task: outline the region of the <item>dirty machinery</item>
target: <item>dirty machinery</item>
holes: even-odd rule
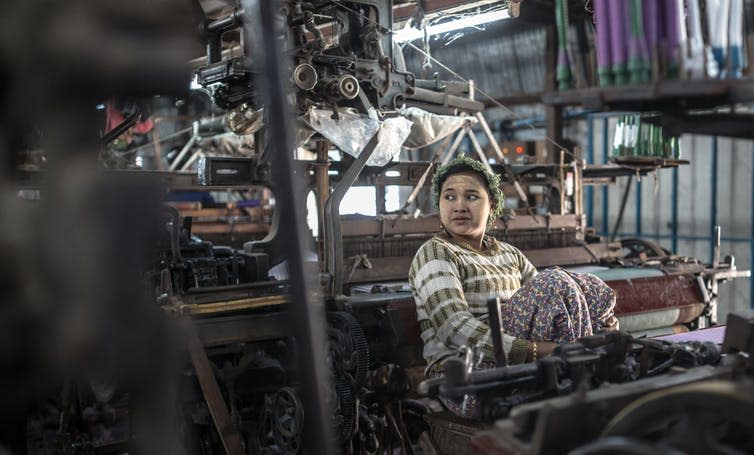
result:
[[[296,359],[300,349],[290,331],[290,282],[270,278],[270,268],[286,260],[286,239],[277,236],[281,213],[276,209],[270,233],[264,240],[247,243],[242,250],[216,246],[192,237],[190,219],[181,220],[175,211],[166,209],[161,219],[161,239],[144,280],[147,294],[183,329],[188,360],[184,362],[178,390],[177,431],[187,452],[296,454],[302,451],[303,407]],[[366,257],[346,274],[343,258],[351,256],[350,245],[343,245],[353,226],[339,223],[338,201],[364,168],[365,157],[344,168],[330,197],[323,247],[325,259],[323,279],[327,316],[328,360],[332,378],[328,400],[334,411],[331,424],[337,443],[345,452],[374,453],[399,449],[409,454],[418,440],[426,443],[433,411],[411,391],[413,373],[422,368],[417,324],[410,293],[377,287],[369,294],[346,296],[345,287],[374,280],[381,257]],[[390,0],[306,1],[282,1],[281,18],[290,79],[297,115],[314,108],[329,110],[335,118],[343,107],[379,117],[392,116],[401,105],[415,105],[447,113],[447,109],[480,110],[480,104],[453,92],[433,91],[407,71],[391,40],[392,8]],[[254,134],[255,153],[251,159],[254,183],[270,186],[274,193],[277,183],[271,177],[275,157],[266,152],[263,104],[258,92],[256,68],[250,40],[253,35],[246,12],[239,6],[223,18],[202,17],[200,29],[207,51],[206,61],[194,72],[195,81],[227,115],[229,129],[240,135]],[[477,375],[464,375],[449,388],[439,383],[425,383],[426,395],[456,393],[466,387],[500,397],[498,380],[525,381],[527,388],[506,400],[491,399],[490,419],[506,416],[513,406],[575,391],[587,376],[595,387],[622,371],[628,380],[639,374],[622,368],[636,352],[623,337],[586,340],[562,350],[559,356],[514,370],[490,371],[477,382]],[[65,416],[51,445],[61,452],[95,452],[129,445],[127,399],[110,381],[90,379],[77,390],[69,386],[68,400],[77,401],[73,417],[66,411],[52,414]],[[416,223],[376,221],[371,247],[388,251],[390,242],[421,241],[416,234],[427,234],[437,222],[429,217]],[[571,227],[581,225],[579,216],[565,215],[540,223],[532,217],[498,221],[498,229],[507,236],[520,223],[522,236],[546,230],[546,238],[576,234]],[[644,351],[655,349],[662,367],[668,369],[667,358],[697,362],[697,351],[674,351],[648,344]],[[240,55],[223,52],[224,37],[240,31]],[[383,275],[384,280],[406,276],[406,258],[395,276]],[[573,255],[570,244],[563,239],[563,254]],[[590,248],[578,248],[582,255],[595,256]],[[36,441],[49,450],[50,443]]]

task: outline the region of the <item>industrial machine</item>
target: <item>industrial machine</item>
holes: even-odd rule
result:
[[[615,334],[584,339],[535,364],[469,373],[467,364],[452,363],[444,381],[422,382],[421,348],[413,298],[404,284],[413,251],[437,231],[438,218],[430,214],[386,213],[359,219],[341,217],[338,205],[349,188],[359,184],[375,185],[383,197],[385,185],[410,187],[414,198],[426,196],[431,174],[437,162],[396,162],[380,167],[366,165],[379,143],[374,130],[356,157],[331,162],[329,140],[319,135],[307,142],[317,160],[297,161],[295,170],[317,194],[320,235],[312,241],[321,287],[316,293],[326,315],[328,388],[320,391],[331,409],[332,444],[347,453],[441,451],[442,429],[469,428],[466,440],[475,435],[478,448],[489,438],[506,438],[513,450],[547,451],[569,435],[550,440],[551,420],[610,405],[600,417],[611,418],[639,394],[688,382],[725,379],[724,387],[749,393],[751,320],[728,332],[722,360],[710,345],[674,345],[638,339],[638,331],[694,329],[716,323],[715,301],[718,282],[737,276],[733,259],[708,266],[672,255],[647,242],[608,243],[586,228],[581,196],[585,179],[620,170],[588,169],[577,159],[510,163],[500,159],[493,169],[504,176],[506,195],[515,202],[495,225],[491,234],[520,248],[536,266],[594,267],[617,293],[620,324],[635,335]],[[144,294],[180,332],[180,378],[175,383],[175,413],[171,430],[187,453],[301,453],[306,419],[301,391],[308,371],[300,371],[301,334],[291,332],[294,276],[278,273],[290,260],[290,238],[280,234],[286,207],[275,207],[267,236],[237,248],[213,244],[192,235],[192,219],[168,208],[159,213],[151,260],[143,272]],[[391,39],[392,4],[378,0],[308,1],[289,0],[280,13],[282,38],[289,61],[290,84],[299,118],[318,110],[321,119],[337,120],[355,112],[381,123],[398,116],[405,105],[431,112],[476,118],[483,105],[471,98],[469,85],[417,80],[405,67]],[[273,138],[265,123],[269,107],[261,103],[258,69],[263,61],[250,42],[253,31],[245,2],[226,16],[200,19],[200,30],[208,55],[195,70],[194,81],[225,113],[229,131],[241,136],[253,136],[253,154],[235,162],[207,156],[190,186],[207,189],[255,184],[281,190],[275,175],[278,158],[269,152]],[[136,398],[105,374],[66,382],[59,397],[32,413],[27,426],[29,452],[96,452],[126,450],[139,435],[128,419]],[[500,432],[478,433],[488,427],[456,422],[425,398],[471,392],[485,395],[487,422],[506,417]],[[599,436],[601,428],[592,428],[557,447],[576,448]],[[168,188],[187,177],[167,172],[153,174]],[[547,407],[576,397],[583,399],[559,415]],[[223,38],[231,33],[241,36],[238,48],[223,49]],[[456,151],[450,140],[437,146],[439,156]],[[490,150],[497,146],[493,135],[486,132]],[[611,429],[604,436],[633,434]],[[681,367],[689,370],[683,375],[667,375]],[[750,440],[742,439],[736,446],[751,448]],[[626,265],[641,265],[641,274]]]

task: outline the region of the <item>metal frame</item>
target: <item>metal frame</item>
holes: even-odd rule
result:
[[[274,125],[269,130],[269,143],[273,159],[272,172],[277,174],[281,183],[276,198],[279,210],[286,206],[286,222],[280,223],[280,235],[286,240],[289,251],[288,267],[291,278],[291,295],[290,316],[292,320],[291,333],[296,335],[299,350],[297,358],[303,396],[305,419],[303,435],[303,445],[311,453],[336,453],[333,441],[331,423],[332,412],[323,392],[329,388],[328,364],[326,354],[325,307],[323,301],[312,301],[317,289],[316,269],[304,265],[304,251],[306,243],[306,222],[300,217],[304,212],[301,198],[296,197],[302,182],[294,176],[292,128],[292,119],[286,101],[288,97],[283,85],[287,79],[276,28],[279,2],[262,0],[243,0],[242,4],[248,18],[243,27],[247,37],[255,36],[259,40],[248,40],[244,43],[246,55],[251,55],[253,51],[261,51],[266,87],[264,91],[268,125]],[[260,46],[253,48],[251,41],[259,41]]]

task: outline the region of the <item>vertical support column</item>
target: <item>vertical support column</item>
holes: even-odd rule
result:
[[[545,106],[546,135],[553,140],[546,143],[547,156],[554,162],[558,159],[557,147],[552,143],[562,143],[562,132],[563,128],[562,107],[556,106]],[[555,91],[557,82],[555,72],[557,61],[557,53],[558,45],[556,31],[554,26],[550,26],[547,29],[546,43],[547,41],[546,60],[545,91]]]
[[[318,236],[321,240],[324,236],[324,228],[325,204],[329,196],[329,175],[328,173],[330,165],[328,154],[330,145],[328,140],[322,140],[317,142],[317,158],[315,164],[316,193],[318,224]]]
[[[553,140],[546,143],[547,156],[555,161],[559,155],[559,149],[552,143],[563,143],[563,128],[562,107],[556,106],[546,106],[545,109],[546,131],[547,136]]]
[[[602,228],[600,234],[603,235],[609,235],[608,212],[608,190],[607,186],[603,186],[602,191]],[[602,130],[603,136],[603,148],[602,152],[603,158],[603,163],[608,163],[609,155],[609,145],[608,132],[609,118],[605,117],[603,120]]]
[[[679,167],[674,167],[672,171],[672,182],[671,205],[671,251],[673,254],[677,254],[678,248],[678,197],[679,175]],[[754,188],[753,190],[753,196],[754,194]],[[752,240],[754,241],[754,236]]]
[[[718,136],[712,136],[712,154],[710,192],[711,197],[710,212],[710,262],[714,261],[715,254],[716,238],[715,232],[717,224],[717,206],[718,184]]]
[[[586,162],[587,165],[594,164],[594,118],[592,114],[587,114],[587,139]],[[588,227],[594,227],[594,189],[592,185],[584,187],[585,195],[585,202],[586,206],[585,208],[586,222]]]
[[[642,184],[641,180],[637,176],[636,194],[636,199],[635,206],[636,204],[635,225],[635,231],[637,237],[641,237],[643,233],[642,232]]]
[[[244,32],[249,39],[244,41],[244,55],[255,55],[263,74],[259,81],[263,85],[262,94],[268,120],[269,144],[273,158],[272,173],[278,183],[276,195],[276,211],[282,211],[279,235],[286,240],[289,274],[291,278],[291,304],[288,313],[291,319],[291,333],[295,334],[297,347],[297,367],[298,379],[301,385],[305,417],[302,443],[308,453],[338,453],[333,443],[332,424],[333,411],[324,392],[330,390],[332,386],[328,369],[325,315],[325,303],[321,297],[320,286],[317,282],[318,273],[314,265],[303,261],[307,243],[306,222],[301,216],[304,212],[302,197],[303,187],[301,179],[294,177],[293,154],[295,147],[292,136],[293,126],[291,107],[288,102],[285,71],[287,66],[279,41],[280,5],[279,1],[255,0],[242,0],[241,4],[245,11]]]
[[[752,179],[751,200],[751,205],[750,209],[751,217],[751,229],[749,245],[750,247],[750,259],[749,270],[754,262],[754,179]],[[751,297],[754,297],[754,275],[749,278],[750,283],[749,298],[749,308],[754,308],[754,299]],[[751,151],[754,156],[754,144]]]

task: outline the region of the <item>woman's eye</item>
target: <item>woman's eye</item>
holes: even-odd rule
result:
[[[446,196],[445,194],[445,199],[450,201],[454,199],[454,196],[447,194]]]
[[[474,200],[478,199],[478,196],[476,195],[469,195],[466,197],[470,200]]]

